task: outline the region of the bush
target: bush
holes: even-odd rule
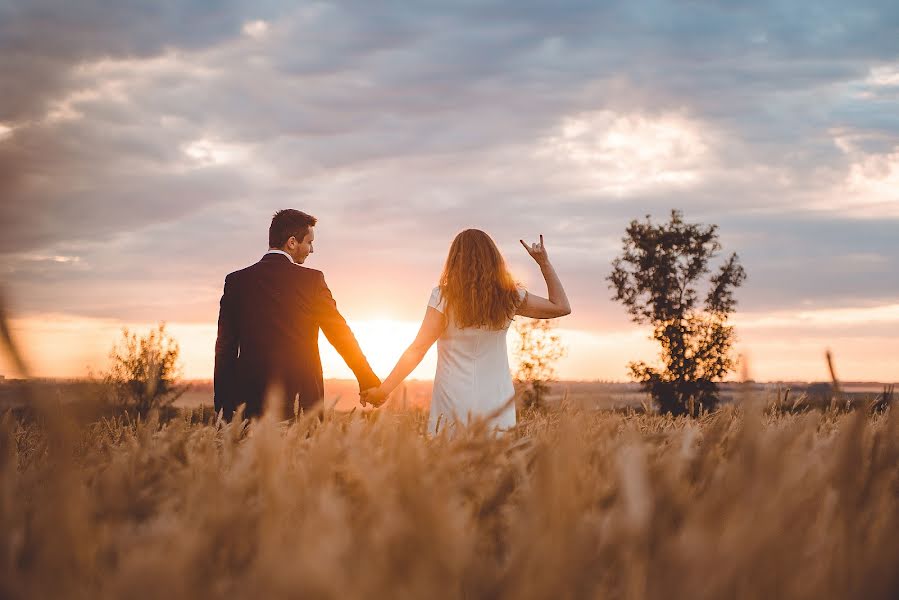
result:
[[[102,377],[109,391],[111,404],[131,414],[146,418],[152,409],[166,414],[174,401],[186,391],[188,386],[180,384],[181,369],[179,363],[180,350],[178,344],[165,330],[165,325],[161,323],[144,336],[140,336],[124,327],[121,339],[110,352],[111,367]]]
[[[514,330],[517,336],[513,346],[518,363],[514,379],[525,387],[521,397],[524,408],[540,408],[549,389],[549,383],[555,379],[555,363],[567,353],[558,334],[554,332],[554,323],[550,320],[525,318],[516,321]]]

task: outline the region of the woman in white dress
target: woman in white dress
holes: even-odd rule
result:
[[[421,327],[416,337],[381,386],[363,393],[362,402],[378,405],[416,368],[434,342],[438,342],[438,363],[434,381],[429,421],[429,433],[478,417],[491,417],[494,426],[504,429],[515,426],[514,390],[510,373],[506,341],[507,332],[515,315],[549,319],[570,314],[570,306],[562,285],[548,257],[541,234],[539,242],[530,245],[520,242],[540,267],[547,286],[548,298],[537,296],[516,285],[499,250],[489,235],[480,230],[468,229],[458,234],[451,245],[439,286],[433,289]]]

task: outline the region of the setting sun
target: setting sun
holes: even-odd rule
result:
[[[408,346],[414,339],[419,328],[419,322],[378,318],[369,320],[353,321],[348,322],[372,368],[379,377],[385,378]],[[320,334],[320,347],[323,369],[327,377],[338,378],[353,378],[353,374],[336,351],[327,341],[324,334]],[[416,379],[433,379],[436,366],[436,344],[428,353],[422,362],[410,376]]]

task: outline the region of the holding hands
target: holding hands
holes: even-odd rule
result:
[[[370,404],[375,408],[380,407],[386,401],[388,394],[384,391],[383,387],[373,387],[362,391],[360,395],[360,404],[364,407]]]

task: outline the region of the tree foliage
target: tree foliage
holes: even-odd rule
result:
[[[555,363],[566,355],[567,351],[554,329],[554,324],[551,320],[526,318],[516,322],[515,330],[517,337],[514,347],[518,365],[515,380],[525,386],[522,398],[525,408],[540,407],[549,389],[549,383],[555,379]]]
[[[661,344],[662,369],[640,362],[630,363],[629,368],[633,377],[643,385],[664,412],[697,414],[701,409],[712,409],[718,402],[717,384],[735,365],[730,353],[735,337],[733,327],[727,322],[735,307],[734,291],[747,277],[736,254],[731,254],[713,274],[708,263],[721,251],[716,225],[687,224],[679,211],[673,209],[669,223],[655,225],[648,214],[645,221],[632,220],[623,239],[623,252],[612,262],[613,270],[607,279],[615,293],[613,299],[625,305],[634,322],[653,326],[653,338]]]
[[[165,330],[165,324],[160,324],[143,337],[124,328],[122,337],[110,352],[110,366],[103,379],[112,395],[112,402],[127,411],[145,417],[153,410],[167,409],[188,387],[180,383],[181,370],[179,363],[180,349],[178,343]]]

